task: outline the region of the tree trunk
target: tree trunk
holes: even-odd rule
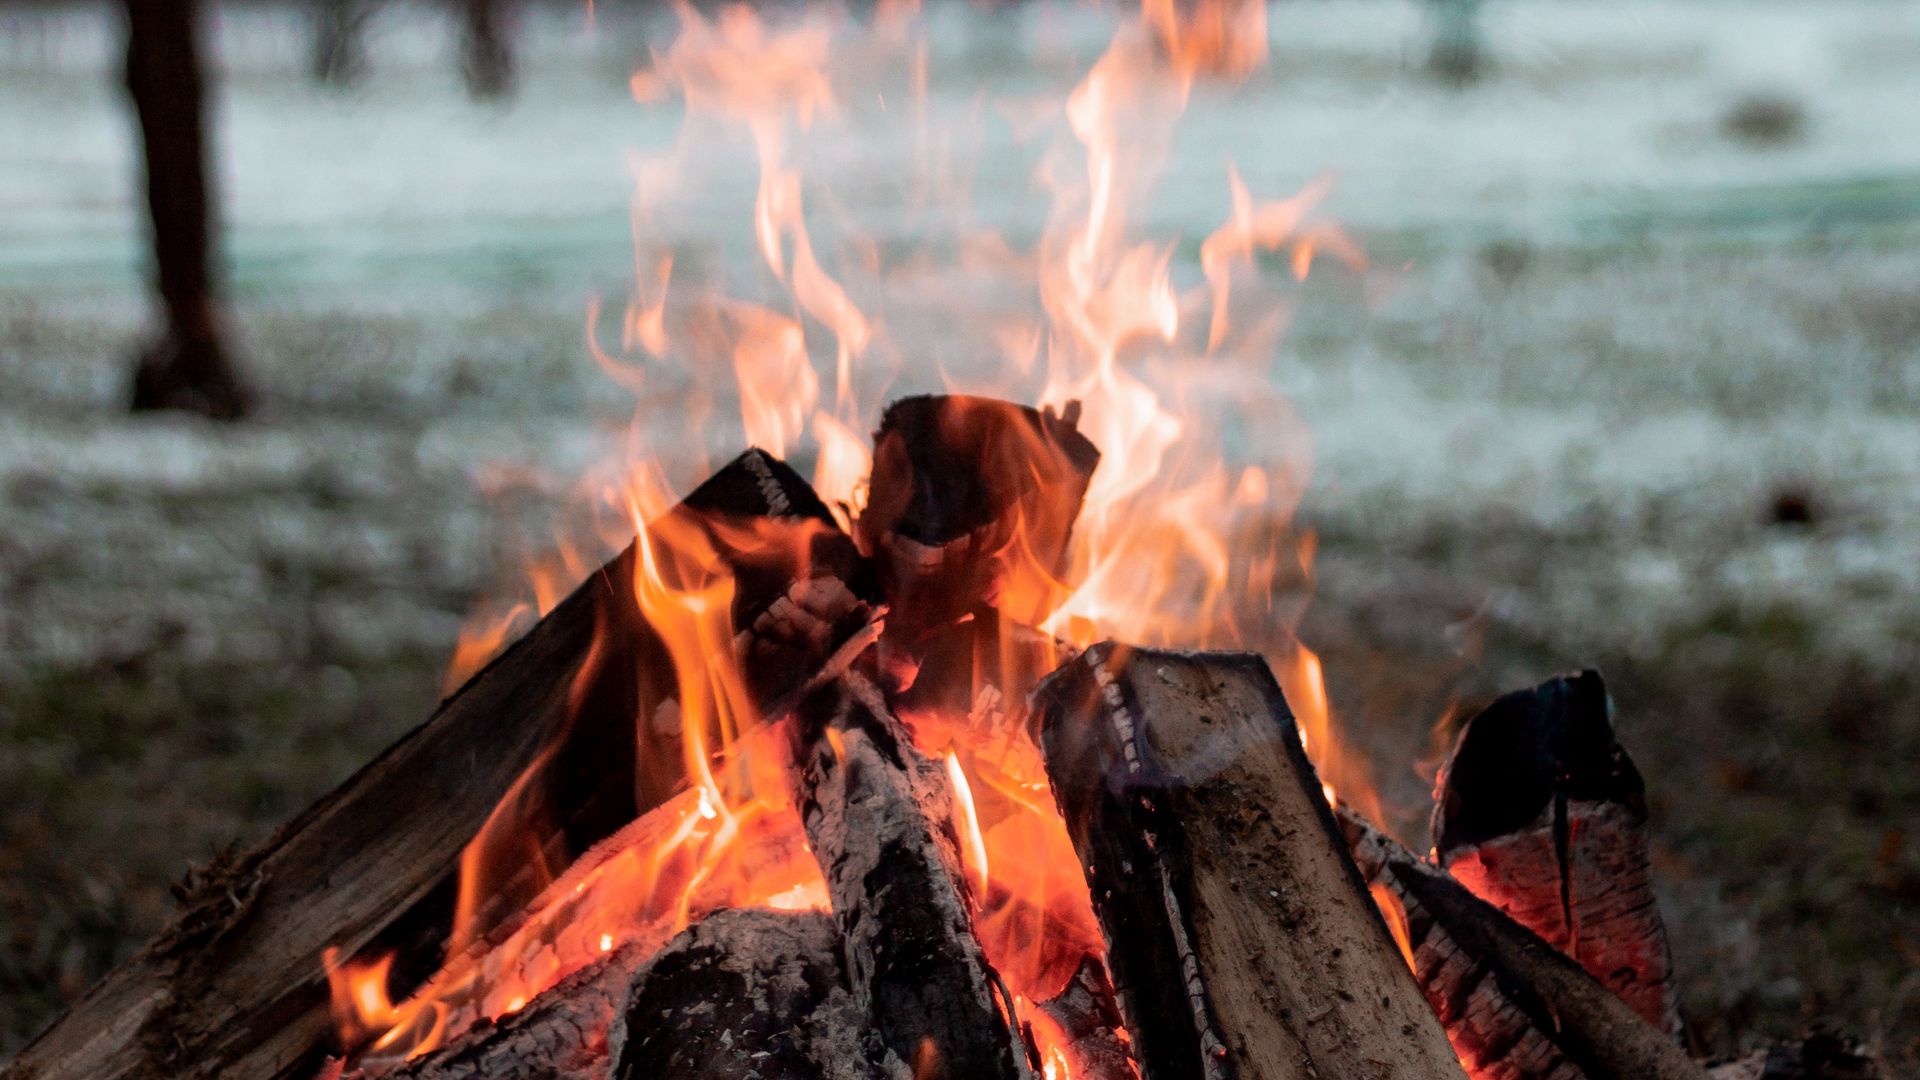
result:
[[[1034,691],[1034,708],[1053,788],[1087,877],[1109,945],[1108,960],[1146,1080],[1339,1077],[1354,1080],[1462,1076],[1453,1053],[1357,875],[1272,674],[1257,656],[1133,650],[1105,643],[1068,664]]]
[[[322,84],[342,87],[357,82],[365,72],[367,60],[364,30],[374,11],[372,0],[313,0],[313,49],[311,66],[314,79]]]
[[[154,261],[154,282],[166,319],[163,338],[143,354],[135,371],[132,399],[134,409],[181,408],[221,419],[238,419],[250,409],[251,395],[226,348],[212,261],[213,212],[207,145],[199,0],[126,0],[128,39],[126,81],[140,127]]]
[[[507,18],[502,0],[459,0],[463,17],[462,50],[462,70],[470,95],[481,100],[505,97],[513,88],[515,68]]]

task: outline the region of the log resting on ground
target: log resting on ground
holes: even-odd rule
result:
[[[1012,1001],[973,937],[951,802],[943,767],[918,752],[871,682],[851,673],[807,698],[796,711],[796,797],[842,933],[846,967],[855,998],[890,1058],[907,1067],[918,1080],[981,1080],[1029,1078],[1024,1045],[1011,1026]]]
[[[669,795],[679,782],[640,768],[633,735],[646,667],[637,659],[653,639],[637,631],[633,596],[634,548],[598,572],[441,706],[434,716],[258,847],[193,875],[183,888],[185,909],[172,925],[108,976],[5,1069],[6,1080],[114,1080],[135,1077],[260,1079],[311,1075],[325,1054],[333,1026],[322,959],[327,948],[397,950],[396,991],[402,994],[436,967],[451,924],[455,876],[462,852],[520,778],[541,761],[546,771],[529,781],[528,821],[542,824],[550,859],[561,864]],[[702,521],[776,520],[811,537],[805,553],[809,576],[853,574],[852,542],[832,530],[827,510],[789,467],[760,451],[747,452],[690,495],[676,514]],[[871,630],[872,610],[850,598],[828,639],[833,648],[817,662],[786,662],[758,667],[755,692],[770,699],[841,661]],[[770,604],[792,588],[774,560],[756,562],[740,571],[739,625],[753,626],[752,603]],[[504,918],[545,884],[533,878],[496,909]]]
[[[1337,1077],[1354,1080],[1461,1076],[1459,1064],[1354,868],[1273,676],[1262,660],[1249,654],[1188,654],[1124,648],[1105,642],[1063,667],[1034,692],[1034,712],[1055,794],[1087,875],[1127,1024],[1146,1079]]]
[[[1501,697],[1466,724],[1442,773],[1434,811],[1432,832],[1440,865],[1469,890],[1498,907],[1584,967],[1652,1023],[1678,1038],[1679,1024],[1669,945],[1653,892],[1644,784],[1631,759],[1615,737],[1608,694],[1598,673],[1586,671]]]
[[[1343,807],[1338,815],[1360,873],[1398,909],[1420,987],[1475,1080],[1705,1080],[1706,1074],[1675,1043],[1579,966],[1530,931]]]

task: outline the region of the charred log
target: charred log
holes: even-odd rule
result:
[[[879,1076],[859,1051],[860,1024],[844,982],[834,921],[825,914],[790,914],[767,911],[719,912],[689,930],[650,962],[647,972],[635,985],[624,1015],[625,1041],[611,1076],[617,1080],[821,1080],[829,1078]]]
[[[671,672],[634,604],[635,552],[629,547],[443,704],[432,718],[254,850],[196,875],[176,922],[117,969],[9,1065],[7,1080],[94,1080],[157,1075],[180,1078],[309,1076],[332,1032],[322,952],[407,947],[394,969],[421,979],[437,965],[451,925],[454,877],[463,850],[512,790],[526,793],[514,808],[559,866],[674,792],[682,781],[667,765],[679,757],[665,735],[635,750],[633,717],[654,715],[641,704],[671,697]],[[796,575],[851,574],[852,542],[832,529],[826,509],[790,468],[761,452],[749,451],[691,494],[666,520],[681,537],[713,530],[725,552],[723,523],[760,523],[806,533],[803,557],[748,560],[738,567],[736,625],[752,626],[754,609],[787,594]],[[872,611],[856,601],[834,622],[833,653],[806,663],[768,664],[751,673],[752,691],[769,702],[846,661],[870,638]],[[539,874],[513,885],[509,874],[498,907],[478,927],[519,910],[546,883]]]
[[[1144,1076],[1151,1080],[1181,1077],[1459,1077],[1459,1067],[1352,864],[1272,674],[1257,656],[1129,650],[1107,643],[1095,647],[1048,679],[1033,695],[1053,788],[1086,874],[1109,946],[1109,962]]]
[[[1103,958],[1091,955],[1084,960],[1073,978],[1059,994],[1037,1005],[1057,1025],[1067,1041],[1067,1049],[1074,1076],[1086,1080],[1135,1080],[1139,1075],[1114,988]]]
[[[624,947],[536,998],[521,1011],[476,1026],[443,1048],[390,1071],[347,1074],[353,1080],[469,1080],[476,1077],[499,1080],[854,1080],[875,1074],[847,1050],[858,1046],[858,1032],[843,982],[833,922],[826,914],[733,909],[715,913],[666,943]]]
[[[1702,1080],[1706,1074],[1677,1045],[1578,965],[1501,911],[1343,808],[1339,818],[1357,865],[1374,888],[1385,892],[1399,913],[1419,985],[1468,1069],[1480,1080]]]
[[[1055,589],[1068,541],[1100,453],[1077,429],[1078,403],[1058,415],[996,400],[953,395],[910,397],[891,404],[877,430],[868,502],[854,530],[862,552],[876,561],[883,591],[896,613],[883,648],[896,686],[911,684],[921,641],[928,632],[990,607],[1019,622],[1036,623]]]
[[[1630,757],[1615,738],[1608,695],[1598,672],[1587,671],[1502,697],[1466,724],[1443,771],[1432,822],[1438,862],[1460,882],[1576,961],[1653,1023],[1677,1037],[1679,1024],[1669,945],[1653,892],[1644,784]]]
[[[798,712],[798,801],[812,846],[827,880],[855,998],[889,1058],[927,1080],[1026,1077],[1024,1047],[1011,1026],[1012,1003],[972,934],[950,795],[941,767],[918,752],[870,683],[851,675],[805,700]]]

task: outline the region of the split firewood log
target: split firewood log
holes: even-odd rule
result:
[[[1124,1014],[1145,1080],[1180,1078],[1459,1078],[1461,1068],[1354,867],[1275,680],[1261,658],[1250,654],[1192,654],[1125,648],[1105,642],[1050,676],[1034,694],[1034,712],[1055,794],[1091,888]]]
[[[534,839],[501,854],[500,901],[476,920],[476,932],[516,911],[545,885],[550,868],[520,878],[511,873],[531,861],[559,866],[680,788],[677,748],[666,735],[636,745],[634,717],[655,715],[641,700],[670,696],[657,646],[634,607],[636,553],[629,547],[444,703],[433,717],[251,852],[220,861],[188,882],[177,921],[108,976],[1,1072],[8,1080],[114,1080],[118,1078],[309,1077],[327,1052],[333,1026],[322,956],[329,951],[398,950],[394,968],[401,993],[438,967],[452,921],[455,873],[464,850],[513,789],[529,796],[513,809]],[[711,536],[716,550],[740,553],[735,625],[752,627],[762,609],[790,591],[797,575],[840,577],[853,594],[858,554],[802,479],[778,459],[750,450],[687,497],[668,531],[682,537]],[[834,615],[827,656],[755,666],[749,674],[755,695],[769,702],[848,660],[874,636],[874,610],[858,600]],[[776,545],[736,543],[759,523],[805,539],[775,558]]]
[[[877,431],[867,502],[853,531],[861,551],[875,561],[882,591],[894,611],[882,649],[890,686],[911,684],[922,637],[929,632],[988,606],[1017,622],[1036,624],[1059,598],[1061,574],[1071,532],[1100,454],[1077,429],[1078,403],[1057,414],[997,400],[954,395],[903,398],[889,406]]]
[[[1454,878],[1583,966],[1651,1022],[1677,1038],[1680,1031],[1670,949],[1653,890],[1644,784],[1630,757],[1615,738],[1609,697],[1598,672],[1586,671],[1503,696],[1466,724],[1441,774],[1431,827],[1438,861]]]
[[[1707,1076],[1674,1042],[1583,969],[1533,933],[1343,807],[1338,815],[1357,867],[1398,921],[1419,986],[1475,1080],[1702,1080]]]
[[[918,1080],[1025,1080],[1030,1077],[1025,1046],[1012,1026],[1013,1002],[973,936],[950,794],[942,766],[918,752],[871,682],[852,672],[806,699],[796,712],[796,796],[812,846],[828,884],[855,999],[886,1051]]]

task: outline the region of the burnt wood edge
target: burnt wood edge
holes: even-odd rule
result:
[[[1077,735],[1066,721],[1089,702],[1103,722],[1114,708],[1123,709],[1137,726],[1143,712],[1129,681],[1114,669],[1150,657],[1167,657],[1248,674],[1258,686],[1296,776],[1318,778],[1299,741],[1294,718],[1268,663],[1256,653],[1147,649],[1104,640],[1041,681],[1030,697],[1030,709],[1060,808],[1071,824],[1079,815],[1089,839],[1119,848],[1122,859],[1152,866],[1182,912],[1181,926],[1166,921],[1164,905],[1150,890],[1104,891],[1090,878],[1102,927],[1110,941],[1125,939],[1128,948],[1110,948],[1108,963],[1123,1009],[1146,1016],[1189,1015],[1194,1028],[1173,1045],[1154,1046],[1144,1033],[1140,1016],[1127,1017],[1142,1071],[1148,1077],[1185,1075],[1219,1043],[1220,1023],[1204,990],[1190,993],[1184,981],[1162,974],[1183,971],[1176,935],[1192,938],[1190,882],[1178,869],[1188,863],[1186,830],[1156,805],[1137,798],[1123,799],[1109,782],[1079,786],[1060,783],[1055,760],[1086,769],[1091,761],[1123,759],[1125,754],[1113,751],[1119,741],[1109,722],[1084,725],[1084,742],[1072,748],[1064,741]],[[1314,818],[1333,850],[1346,852],[1347,843],[1329,804],[1313,798]],[[1142,780],[1166,784],[1167,770],[1140,740]],[[1367,896],[1369,886],[1349,858],[1342,871],[1355,895]],[[1364,908],[1384,939],[1392,940],[1383,916],[1373,904]],[[1135,951],[1145,953],[1140,972],[1123,971]],[[1156,841],[1152,849],[1130,842],[1149,831]],[[1118,811],[1120,823],[1107,820]],[[1105,796],[1082,800],[1099,791]]]
[[[1379,853],[1382,870],[1465,955],[1484,965],[1504,996],[1575,1065],[1595,1080],[1705,1080],[1708,1074],[1677,1045],[1580,966],[1530,930],[1467,889],[1439,867],[1424,860],[1344,807],[1346,841],[1354,851],[1371,842]],[[1410,943],[1417,952],[1426,938],[1415,934]]]
[[[1619,803],[1644,822],[1647,815],[1644,781],[1616,737],[1612,721],[1612,703],[1600,673],[1587,669],[1500,696],[1463,725],[1441,773],[1430,826],[1436,847],[1442,855],[1528,828],[1552,805],[1563,820],[1567,799]]]
[[[0,1071],[0,1080],[114,1080],[133,1077],[288,1076],[307,1071],[324,1059],[318,1044],[332,1030],[321,953],[334,944],[351,954],[417,905],[457,868],[460,850],[545,743],[558,705],[512,673],[562,667],[545,685],[564,684],[588,649],[602,603],[619,592],[613,569],[634,556],[631,546],[592,574],[549,614],[443,701],[432,715],[252,849],[194,871],[178,890],[183,909],[171,924],[105,976]],[[702,512],[720,509],[833,520],[825,506],[789,465],[752,448],[688,495],[682,505]],[[395,818],[414,812],[448,819],[434,846],[409,836],[408,875],[368,873],[386,867],[377,849]],[[318,895],[352,904],[353,910],[310,933],[304,961],[284,948],[282,916],[303,913]],[[235,972],[272,983],[229,988],[228,1001],[209,1006]],[[335,827],[358,824],[358,836],[334,836]],[[263,970],[250,973],[239,966],[248,958]],[[489,696],[503,680],[508,687],[497,701]]]

